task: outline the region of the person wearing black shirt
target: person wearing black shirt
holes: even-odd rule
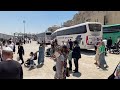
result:
[[[72,43],[71,38],[69,42],[70,48],[71,51],[73,48],[73,41]]]
[[[22,63],[21,64],[25,63],[24,62],[23,57],[24,53],[24,49],[22,45],[23,44],[19,44],[18,48],[18,52],[20,60],[22,60]]]
[[[13,52],[11,48],[9,47],[5,47],[2,51],[2,57],[3,61],[1,62],[0,63],[0,79],[23,79],[23,70],[21,66],[18,62],[13,60]]]
[[[79,46],[77,41],[74,41],[74,46],[72,54],[72,58],[74,58],[75,70],[73,70],[76,74],[78,71],[78,61],[80,57],[81,59],[81,53],[80,46]]]
[[[107,41],[107,47],[110,53],[111,50],[112,42],[111,36]]]
[[[70,48],[68,49],[72,50],[73,48],[73,43],[70,38],[69,44]],[[69,67],[70,65],[69,70],[72,71],[72,62],[73,61],[69,60]]]

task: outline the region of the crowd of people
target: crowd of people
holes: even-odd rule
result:
[[[16,50],[15,49],[16,43],[12,40],[11,39],[6,42],[5,41],[1,42],[0,43],[0,79],[23,79],[23,70],[21,65],[23,64],[27,66],[28,66],[29,70],[30,70],[36,67],[38,68],[42,65],[44,65],[45,49],[45,44],[43,41],[39,46],[38,51],[34,52],[30,52],[30,58],[28,58],[28,60],[24,62],[23,56],[25,53],[23,45],[24,41],[23,43],[19,41],[18,47],[18,51],[17,53],[19,57],[19,60],[23,61],[22,62],[22,63],[17,62],[19,61],[13,60],[13,54],[14,54]],[[53,70],[56,72],[54,76],[54,79],[65,79],[70,76],[70,71],[74,70],[74,73],[79,73],[79,60],[81,57],[81,50],[78,42],[76,41],[72,41],[71,39],[66,42],[66,44],[64,41],[63,45],[58,45],[58,41],[56,39],[52,41],[51,46],[49,50],[49,52],[51,59],[55,61],[55,66],[53,66]],[[106,52],[107,50],[111,51],[112,44],[111,43],[112,41],[110,40],[111,38],[106,42],[105,40],[100,40],[102,41],[98,43],[96,47],[95,63],[98,67],[102,69],[106,69],[109,67],[105,59]],[[119,64],[116,70],[116,74],[115,79],[120,79],[120,66]],[[73,67],[72,61],[73,59],[74,63],[75,69],[71,68]],[[34,60],[38,60],[38,65],[35,64]],[[38,52],[38,57],[37,55]]]
[[[68,75],[69,77],[69,71],[72,71],[72,57],[74,60],[75,69],[74,71],[73,69],[74,73],[78,73],[79,72],[78,65],[79,67],[78,62],[80,57],[81,59],[81,55],[80,48],[77,41],[72,42],[71,40],[72,39],[68,40],[67,44],[63,43],[64,44],[60,46],[57,44],[57,40],[53,41],[51,45],[51,57],[56,63],[55,67],[56,69],[56,73],[54,78],[57,79],[65,79]],[[67,64],[69,63],[69,67],[66,66],[68,66]]]
[[[114,43],[113,42],[110,36],[109,39],[106,39],[106,37],[103,41],[105,45],[105,49],[106,51],[105,55],[107,55],[107,51],[109,51],[109,53],[115,53],[119,54],[120,52],[119,48],[120,50],[120,40]]]
[[[67,71],[72,71],[72,58],[74,61],[75,69],[74,71],[73,69],[74,73],[78,73],[79,72],[78,65],[79,67],[78,63],[79,64],[78,62],[81,57],[81,53],[80,46],[79,46],[77,41],[72,42],[70,38],[67,43],[63,42],[63,45],[59,46],[57,43],[57,40],[53,41],[51,45],[51,53],[52,51],[51,55],[52,59],[56,62],[56,64],[53,69],[55,68],[57,69],[55,69],[56,73],[54,78],[57,79],[65,79],[67,75],[68,76],[69,76],[68,74],[69,72]],[[97,44],[96,49],[95,61],[97,62],[93,63],[98,66],[98,70],[100,68],[104,70],[105,70],[109,67],[105,59],[106,54],[107,56],[107,52],[108,50],[111,54],[112,49],[111,51],[113,44],[112,46],[112,41],[111,36],[107,41],[103,40]],[[120,78],[120,70],[119,66],[120,66],[119,64],[116,70],[115,79],[120,79],[119,76]],[[117,46],[119,46],[120,42],[120,41],[118,41]],[[67,65],[68,64],[70,65]],[[68,66],[70,67],[67,67]]]

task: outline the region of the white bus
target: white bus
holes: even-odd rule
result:
[[[38,34],[37,35],[37,40],[38,44],[42,43],[42,41],[46,44],[50,44],[51,42],[51,32],[46,32]]]
[[[57,39],[58,43],[58,45],[62,45],[64,41],[65,44],[68,40],[69,38],[69,40],[71,39],[73,41],[77,40],[78,41],[81,48],[82,49],[94,49],[95,44],[101,41],[103,33],[102,24],[98,22],[88,22],[84,23],[68,27],[61,28],[56,30],[56,31],[52,33],[52,39]]]

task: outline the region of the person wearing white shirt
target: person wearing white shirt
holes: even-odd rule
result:
[[[105,57],[107,54],[107,41],[106,37],[103,41],[105,45],[105,52],[106,50]]]
[[[29,61],[30,59],[30,65],[29,70],[33,69],[35,64],[34,59],[34,54],[35,53],[31,52],[30,55]]]
[[[107,45],[107,41],[106,37],[103,41],[105,45],[106,48]]]
[[[14,47],[11,41],[9,41],[9,43],[8,47],[9,47],[13,50]]]
[[[12,42],[13,48],[13,53],[15,53],[15,46],[14,42]]]

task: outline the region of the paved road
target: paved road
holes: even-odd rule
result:
[[[112,73],[120,59],[119,60],[120,55],[107,54],[109,55],[106,58],[106,60],[109,66],[108,70],[102,70],[97,68],[94,64],[95,60],[94,61],[94,56],[95,56],[93,51],[84,51],[83,49],[82,53],[82,57],[79,61],[79,69],[80,73],[76,74],[75,74],[71,72],[70,77],[67,77],[67,79],[107,79],[108,76]],[[52,69],[52,68],[55,63],[55,62],[48,57],[45,57],[45,62],[44,66],[40,68],[36,68],[30,71],[29,72],[28,68],[24,67],[24,65],[22,65],[23,67],[24,75],[24,79],[54,79],[54,75],[55,73]],[[25,44],[24,47],[25,51],[24,60],[28,60],[26,59],[29,58],[29,54],[32,50],[34,52],[38,50],[39,45],[34,41],[33,40],[31,44]],[[14,58],[16,61],[17,55],[17,53],[14,54]],[[74,62],[73,64],[73,70],[74,68]],[[37,65],[37,61],[35,61],[36,63]],[[46,48],[48,48],[47,46]]]

